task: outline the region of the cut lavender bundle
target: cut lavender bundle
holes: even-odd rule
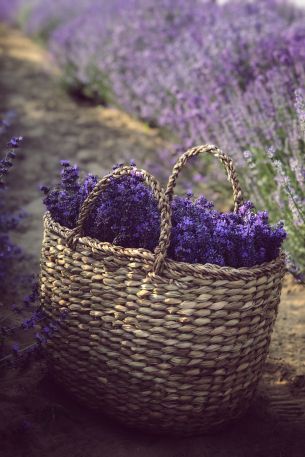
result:
[[[271,261],[277,257],[286,233],[281,222],[273,226],[269,224],[267,211],[254,212],[254,205],[248,201],[240,207],[237,213],[221,213],[215,209],[213,203],[208,201],[202,196],[196,199],[189,195],[185,197],[174,197],[172,204],[172,228],[171,241],[168,253],[169,257],[176,261],[236,267],[250,267]],[[85,235],[123,247],[143,248],[153,251],[157,246],[160,233],[160,217],[157,204],[150,189],[143,182],[143,178],[136,173],[132,176],[112,179],[111,183],[99,197],[96,205],[85,225]],[[69,162],[62,160],[61,182],[54,188],[50,189],[43,186],[41,190],[45,193],[44,204],[54,220],[64,226],[71,229],[75,227],[81,205],[99,180],[96,176],[88,175],[81,180],[77,166],[71,166]]]

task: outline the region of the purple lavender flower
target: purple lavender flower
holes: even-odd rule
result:
[[[18,356],[20,349],[20,345],[16,342],[14,343],[13,343],[12,347],[12,351],[14,354],[14,355]]]
[[[295,107],[296,111],[301,127],[305,133],[305,98],[304,91],[299,88],[295,90]]]
[[[18,148],[23,140],[23,137],[19,136],[20,137],[14,137],[8,142],[8,146],[14,148]]]
[[[21,249],[12,242],[10,236],[10,232],[16,229],[24,216],[22,212],[14,215],[8,207],[8,200],[6,184],[8,174],[13,165],[13,161],[16,155],[14,151],[10,150],[6,153],[4,158],[0,160],[0,292],[4,293],[6,286],[6,280],[8,277],[12,263],[15,259],[20,259],[22,254]],[[14,137],[9,142],[10,147],[15,148],[19,147],[23,137]]]
[[[278,256],[281,245],[286,236],[282,223],[275,226],[270,225],[267,211],[255,213],[252,202],[246,202],[237,213],[222,213],[214,209],[214,205],[203,196],[195,200],[190,192],[186,197],[174,197],[172,204],[172,226],[171,241],[168,253],[169,257],[175,260],[191,263],[210,263],[223,266],[242,267],[249,267],[273,260]],[[157,204],[150,189],[144,185],[142,175],[134,174],[133,176],[113,178],[106,189],[98,198],[95,207],[85,225],[85,234],[91,237],[125,247],[144,248],[153,251],[157,245],[160,232],[160,217]],[[54,189],[49,190],[44,199],[44,203],[54,219],[61,224],[69,228],[75,227],[81,205],[97,182],[97,177],[88,174],[83,180],[79,178],[78,168],[65,162],[61,175],[61,183]]]

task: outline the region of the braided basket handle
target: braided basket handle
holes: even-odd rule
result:
[[[243,203],[243,199],[242,192],[232,159],[220,150],[220,149],[213,145],[205,144],[207,145],[198,146],[190,149],[180,156],[173,168],[172,174],[169,178],[165,194],[168,198],[170,202],[172,201],[174,190],[176,183],[177,178],[180,172],[190,158],[194,157],[202,153],[208,153],[213,155],[221,161],[225,167],[228,179],[232,186],[233,191],[234,207],[235,213]]]
[[[145,183],[151,188],[161,214],[160,223],[161,224],[159,242],[154,252],[155,256],[153,269],[154,273],[159,274],[162,272],[168,247],[170,243],[171,223],[171,210],[169,201],[157,179],[144,170],[140,170],[134,167],[128,166],[124,166],[117,169],[104,177],[98,182],[82,204],[75,229],[72,229],[67,241],[68,245],[72,248],[75,248],[79,238],[83,236],[85,223],[94,207],[95,204],[99,196],[106,188],[112,179],[116,179],[126,175],[133,176],[136,174],[142,177]]]

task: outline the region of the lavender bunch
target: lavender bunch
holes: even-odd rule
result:
[[[241,206],[238,213],[221,213],[215,210],[212,203],[201,197],[193,202],[189,199],[178,197],[173,201],[173,225],[172,240],[168,254],[175,260],[191,263],[208,263],[238,268],[243,267],[251,267],[272,260],[277,257],[281,243],[285,239],[286,235],[282,222],[273,227],[269,225],[268,213],[265,211],[255,214],[253,204],[248,202]]]
[[[99,198],[95,210],[87,221],[85,231],[91,237],[123,246],[144,247],[152,250],[157,244],[159,233],[160,218],[156,202],[151,193],[143,183],[140,177],[135,174],[134,176],[116,179],[111,183]],[[44,203],[55,221],[66,227],[71,228],[75,227],[81,205],[94,187],[97,182],[98,178],[90,174],[81,180],[79,176],[78,166],[72,166],[66,161],[62,161],[61,181],[59,185],[52,189],[45,186],[41,188],[45,195]]]
[[[252,203],[246,202],[237,213],[222,213],[214,209],[213,204],[202,197],[195,200],[189,195],[185,197],[175,197],[172,206],[172,230],[169,257],[177,261],[192,263],[210,263],[223,266],[242,267],[249,267],[273,260],[278,256],[281,245],[286,236],[282,222],[272,227],[269,223],[267,211],[254,213]],[[136,172],[130,177],[113,178],[104,193],[99,197],[95,208],[86,223],[85,235],[125,247],[143,248],[153,250],[157,245],[160,232],[160,215],[151,191],[144,185],[142,177]],[[69,228],[75,227],[81,205],[98,180],[91,174],[80,180],[78,168],[65,161],[62,164],[61,181],[55,188],[51,189],[45,187],[41,188],[45,194],[44,203],[55,221]]]

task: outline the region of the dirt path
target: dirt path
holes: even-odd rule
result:
[[[138,166],[145,167],[146,157],[153,158],[155,151],[159,149],[163,143],[156,130],[151,129],[118,110],[93,107],[84,101],[78,102],[69,97],[60,86],[56,78],[57,71],[47,54],[38,46],[17,31],[8,30],[2,26],[0,32],[1,79],[0,84],[0,114],[12,109],[16,115],[12,133],[25,137],[23,148],[24,159],[15,172],[18,183],[15,187],[16,201],[24,206],[31,215],[32,222],[28,230],[33,238],[27,237],[25,247],[28,251],[38,253],[40,243],[42,206],[40,193],[37,187],[42,183],[50,183],[54,177],[58,175],[60,159],[66,159],[78,163],[83,170],[102,175],[110,170],[113,164],[126,160],[135,159]]]
[[[304,290],[298,286],[288,276],[271,347],[270,354],[256,400],[244,419],[234,426],[216,435],[181,440],[148,436],[142,434],[128,432],[118,425],[84,410],[52,383],[43,365],[35,364],[21,378],[11,371],[2,377],[0,385],[0,455],[4,457],[68,456],[75,457],[206,457],[305,457],[305,305]],[[101,174],[110,169],[113,163],[133,157],[140,166],[145,166],[145,157],[153,158],[156,150],[163,145],[163,141],[155,130],[150,129],[117,110],[90,106],[71,99],[57,84],[56,72],[48,56],[37,46],[17,31],[7,29],[2,26],[0,30],[0,113],[13,109],[16,113],[15,123],[10,133],[25,136],[24,156],[14,171],[13,198],[18,206],[22,205],[29,213],[26,230],[18,235],[18,240],[29,254],[33,255],[30,267],[37,270],[42,228],[41,222],[43,211],[38,185],[50,182],[57,172],[59,160],[63,158],[76,161],[86,170]]]

